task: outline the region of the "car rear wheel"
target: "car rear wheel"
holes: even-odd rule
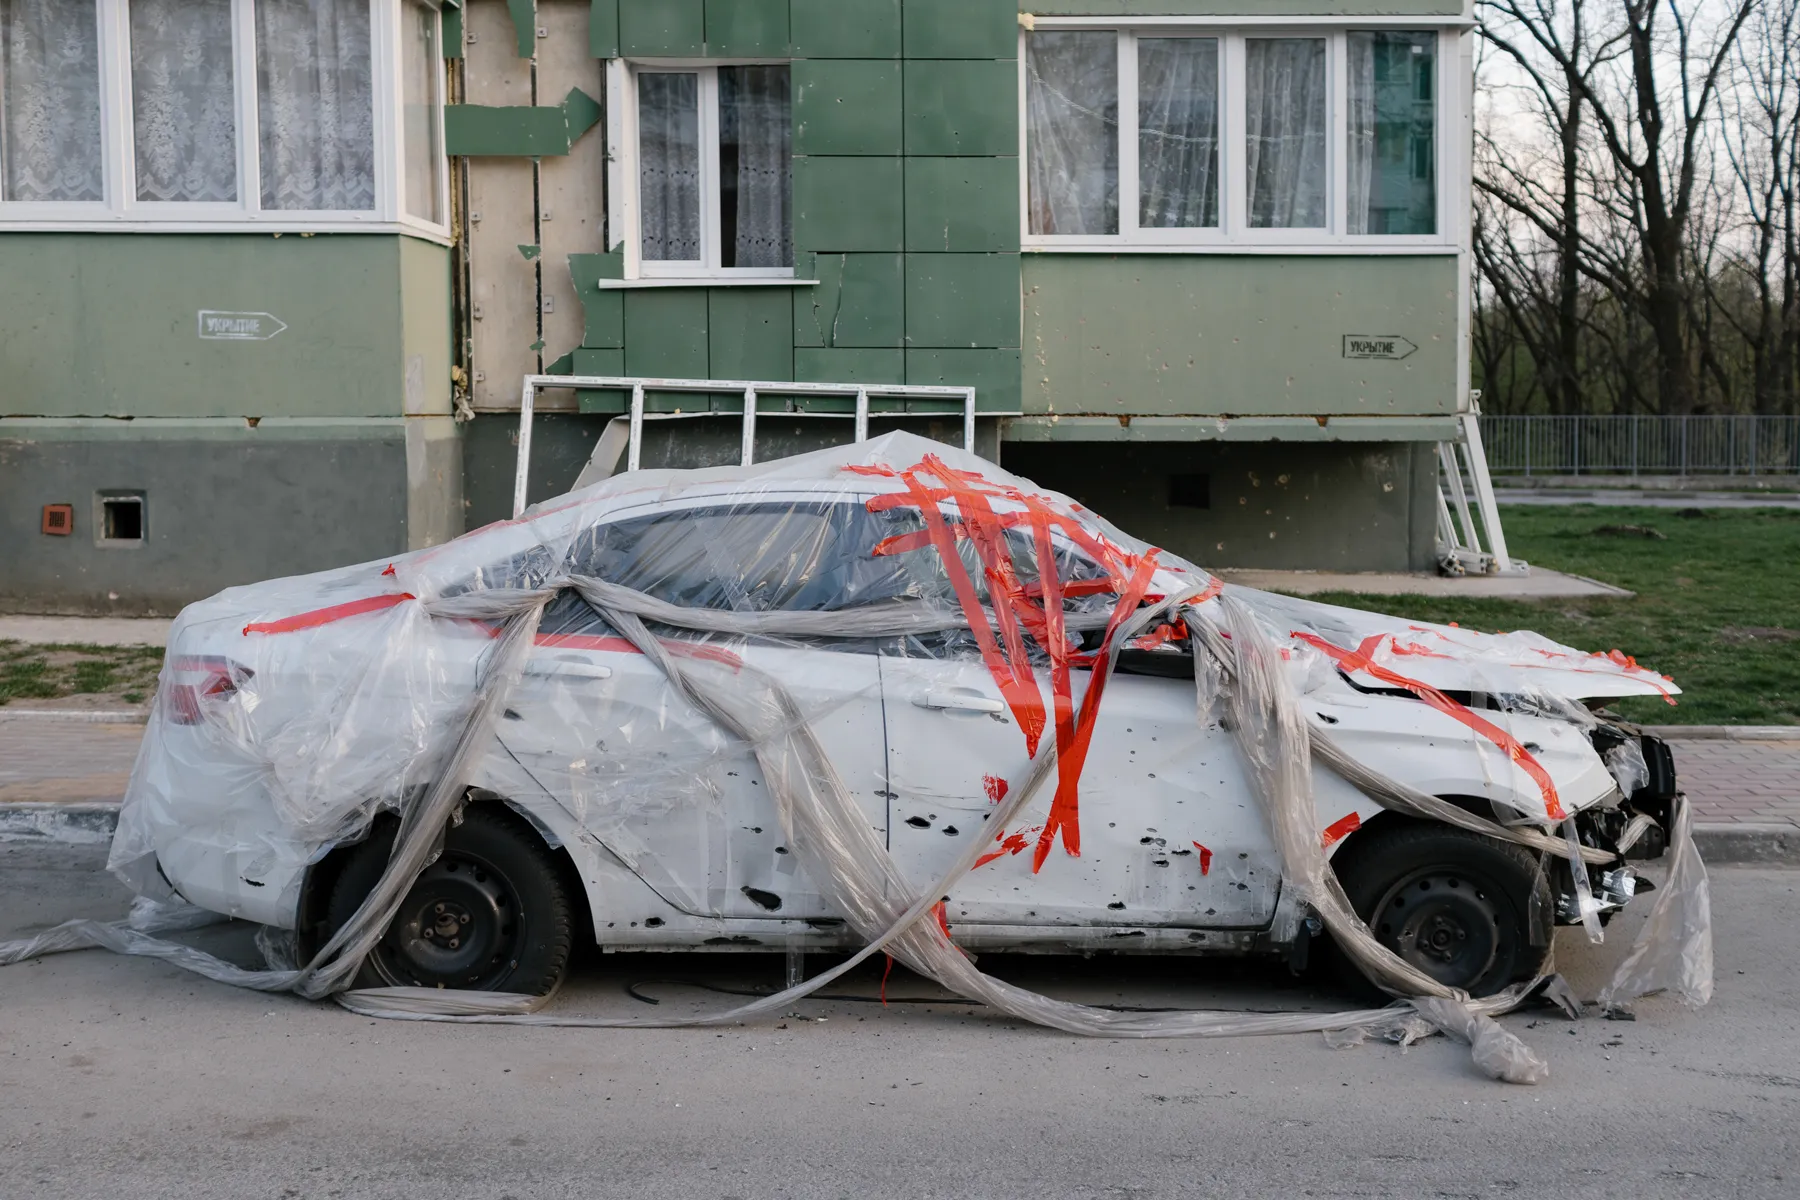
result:
[[[1537,972],[1549,956],[1553,909],[1549,884],[1534,855],[1520,847],[1448,826],[1409,821],[1368,829],[1334,857],[1333,865],[1352,904],[1379,942],[1434,979],[1475,996],[1487,996]],[[1373,987],[1341,952],[1334,956],[1347,982],[1365,995]]]
[[[396,918],[364,962],[355,986],[421,986],[547,995],[561,980],[571,951],[572,907],[548,849],[530,826],[498,802],[468,805],[460,823],[448,830],[442,855],[424,870],[402,902]],[[327,918],[334,931],[350,918],[381,877],[391,854],[396,825],[387,821],[353,851],[332,889]]]

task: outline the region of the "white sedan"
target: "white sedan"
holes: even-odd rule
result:
[[[400,808],[429,784],[497,636],[495,622],[433,614],[433,601],[579,576],[603,579],[688,611],[851,613],[932,604],[961,617],[936,632],[845,637],[724,636],[677,623],[651,626],[673,654],[756,668],[791,694],[854,800],[906,878],[925,889],[977,838],[989,847],[938,912],[957,944],[971,949],[1052,953],[1275,954],[1302,965],[1319,924],[1291,893],[1232,735],[1196,699],[1194,655],[1184,629],[1166,626],[1125,646],[1097,704],[1083,703],[1117,619],[1164,595],[1218,593],[1206,572],[1137,541],[1070,501],[958,451],[901,434],[754,467],[631,472],[435,548],[381,562],[228,590],[181,613],[111,859],[136,889],[296,932],[303,957],[350,917],[386,867]],[[576,594],[565,589],[551,602],[440,856],[420,875],[359,981],[543,993],[559,982],[576,938],[614,950],[837,950],[860,943],[786,844],[776,804],[751,752],[682,699],[657,667]],[[1569,858],[1390,812],[1332,772],[1316,769],[1317,829],[1351,900],[1380,941],[1443,983],[1486,995],[1533,974],[1546,958],[1553,923],[1609,916],[1635,889],[1626,857],[1660,854],[1677,788],[1664,745],[1595,711],[1609,697],[1674,694],[1673,684],[1619,656],[1585,655],[1529,634],[1486,635],[1239,589],[1280,644],[1305,716],[1368,768],[1487,817],[1573,837],[1616,856],[1573,878]],[[989,818],[1050,741],[1080,778],[1000,829]]]

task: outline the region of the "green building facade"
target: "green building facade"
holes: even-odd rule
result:
[[[604,0],[315,0],[304,30],[273,0],[12,0],[0,38],[0,604],[32,611],[166,612],[219,587],[427,546],[510,511],[520,379],[525,373],[974,386],[982,451],[1204,565],[1424,570],[1434,563],[1436,453],[1466,402],[1469,20],[1460,2],[1241,0],[1223,12],[1198,0]],[[535,424],[532,499],[567,488],[624,400],[618,391],[548,391]],[[688,418],[652,423],[644,465],[736,461],[741,398],[651,394],[650,409]],[[784,420],[773,402],[759,411],[759,458],[849,437],[849,422]],[[157,122],[157,64],[191,73],[173,94],[215,117]],[[961,421],[878,401],[876,424],[956,437]],[[88,111],[98,119],[60,121],[46,146],[25,144],[33,113]],[[70,506],[67,531],[47,532],[56,505]]]

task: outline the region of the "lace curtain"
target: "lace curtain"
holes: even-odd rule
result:
[[[134,138],[138,199],[146,201],[233,202],[238,195],[231,0],[129,0]]]
[[[1320,228],[1326,224],[1327,150],[1326,40],[1313,37],[1246,40],[1246,146],[1250,227],[1259,228]]]
[[[0,199],[29,202],[104,201],[100,120],[97,16],[94,0],[0,0]]]
[[[785,66],[719,68],[722,248],[721,265],[728,268],[772,268],[792,266],[791,218],[790,70]]]
[[[1140,224],[1142,228],[1202,228],[1218,226],[1218,40],[1211,38],[1145,38],[1138,40]]]
[[[1033,234],[1115,234],[1119,232],[1118,65],[1118,35],[1109,32],[1043,32],[1030,34],[1027,43],[1027,114],[1029,222]]]
[[[375,208],[369,0],[257,0],[257,74],[262,208],[276,210],[371,210]]]
[[[698,121],[698,74],[646,72],[639,74],[639,132],[642,257],[648,261],[699,261],[702,252],[700,222],[700,156]]]

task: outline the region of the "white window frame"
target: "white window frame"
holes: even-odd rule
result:
[[[797,283],[794,267],[726,268],[722,266],[722,217],[719,200],[720,164],[718,89],[718,68],[755,65],[792,66],[789,59],[750,58],[746,59],[611,59],[607,65],[609,143],[619,149],[609,164],[609,224],[623,248],[624,282],[660,283],[701,280],[747,284],[778,284]],[[645,260],[642,255],[638,76],[651,73],[699,74],[699,134],[701,146],[701,203],[702,259],[686,261]]]
[[[400,5],[417,5],[438,13],[439,5],[431,0],[369,0],[376,205],[368,211],[266,210],[261,208],[260,147],[255,41],[255,0],[232,0],[234,111],[236,122],[238,182],[237,202],[168,202],[139,200],[135,172],[128,0],[97,0],[100,105],[104,201],[32,202],[0,200],[0,231],[49,231],[218,232],[240,230],[267,232],[325,232],[351,230],[405,233],[444,244],[451,242],[449,223],[435,224],[406,214],[400,193],[403,177],[400,140],[401,70]],[[442,146],[443,95],[440,18],[438,69],[438,144]],[[438,172],[441,212],[449,213],[448,164]]]
[[[1111,17],[1036,17],[1034,31],[1116,32],[1119,40],[1119,233],[1113,234],[1049,235],[1030,230],[1029,88],[1025,29],[1020,31],[1018,85],[1021,246],[1027,251],[1094,253],[1446,254],[1468,248],[1471,187],[1464,44],[1473,23],[1462,17],[1378,17],[1355,20],[1306,18],[1155,17],[1133,22]],[[1436,232],[1428,235],[1355,235],[1348,233],[1347,34],[1372,31],[1436,32],[1437,40],[1435,139]],[[1139,226],[1137,39],[1163,37],[1213,37],[1219,41],[1219,225],[1200,229],[1144,229]],[[1249,226],[1245,142],[1246,123],[1245,42],[1253,38],[1325,38],[1327,43],[1328,116],[1326,224],[1323,228],[1253,228]]]

